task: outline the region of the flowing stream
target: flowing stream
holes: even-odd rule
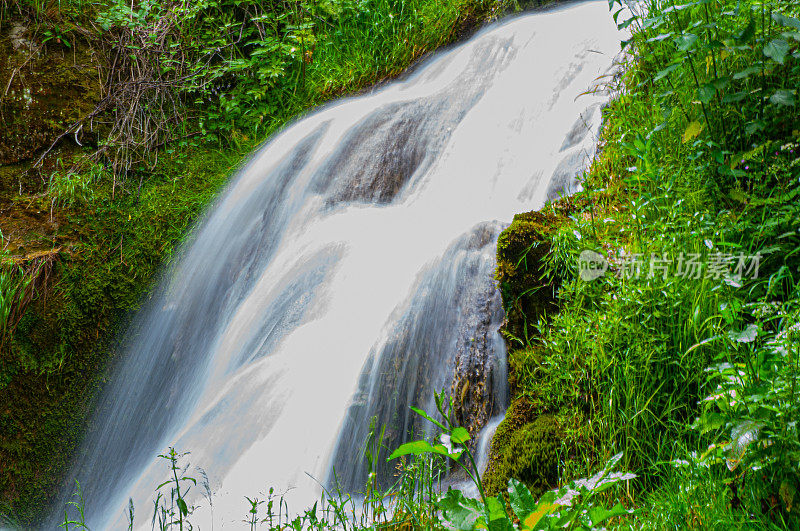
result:
[[[552,11],[521,16],[487,28],[471,40],[427,60],[405,78],[368,94],[333,103],[294,123],[261,147],[199,224],[122,341],[121,352],[71,475],[83,485],[88,525],[93,529],[126,528],[127,499],[133,498],[137,525],[149,526],[155,487],[169,476],[166,462],[156,457],[170,446],[189,452],[188,461],[206,471],[212,495],[214,528],[239,528],[248,508],[245,496],[264,498],[269,487],[289,492],[290,504],[297,511],[319,498],[320,483],[331,482],[333,468],[345,488],[362,486],[365,472],[360,453],[373,416],[386,427],[386,442],[395,446],[425,428],[407,408],[411,405],[430,408],[435,389],[458,389],[465,379],[482,382],[479,397],[464,422],[493,429],[507,404],[505,347],[497,331],[504,317],[493,277],[496,237],[514,213],[540,208],[546,200],[575,189],[577,176],[594,155],[606,91],[596,89],[611,70],[620,39],[604,1],[569,5]],[[205,529],[212,516],[206,500],[190,497],[200,508],[193,519]]]

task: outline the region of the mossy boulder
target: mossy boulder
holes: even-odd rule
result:
[[[553,286],[549,286],[544,274],[544,259],[550,251],[549,237],[564,219],[558,214],[534,211],[515,215],[512,224],[499,235],[497,250],[497,266],[495,277],[498,282],[503,298],[503,303],[506,314],[505,335],[524,339],[528,334],[527,323],[534,323],[551,309],[555,309]]]
[[[534,406],[526,399],[520,398],[514,402],[509,409],[506,417],[498,427],[491,444],[491,458],[483,477],[484,486],[488,495],[495,495],[504,491],[510,477],[524,482],[535,496],[555,487],[558,479],[558,469],[560,446],[559,428],[554,417],[546,414],[536,415]]]

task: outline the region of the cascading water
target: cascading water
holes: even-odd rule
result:
[[[505,351],[497,330],[503,315],[492,279],[496,235],[513,213],[539,208],[546,199],[575,187],[575,177],[593,156],[605,92],[589,90],[611,68],[620,40],[604,1],[523,16],[485,30],[465,44],[430,59],[406,79],[369,94],[330,105],[295,123],[260,149],[199,226],[123,341],[124,347],[72,473],[83,487],[88,525],[97,529],[124,527],[127,501],[132,496],[142,526],[155,488],[167,474],[164,462],[155,458],[169,446],[191,453],[191,463],[206,470],[214,494],[213,517],[216,526],[237,525],[248,508],[244,496],[263,496],[269,486],[291,490],[292,505],[299,509],[319,496],[319,484],[335,470],[345,486],[364,483],[359,451],[373,415],[387,427],[388,441],[397,445],[419,426],[408,413],[408,405],[428,406],[435,389],[460,389],[469,378],[486,380],[465,420],[478,427],[505,408]],[[212,513],[202,506],[193,518],[204,528]]]

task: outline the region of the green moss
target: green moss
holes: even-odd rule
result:
[[[554,488],[558,479],[558,468],[560,448],[559,441],[559,429],[553,415],[535,415],[535,409],[525,398],[516,400],[509,409],[506,417],[499,426],[492,441],[491,450],[493,456],[483,477],[484,486],[488,494],[494,495],[505,490],[509,478],[515,478],[525,483],[534,495],[539,495],[549,489]]]
[[[554,309],[553,298],[554,289],[544,277],[543,261],[550,249],[548,237],[564,219],[556,214],[534,211],[515,215],[512,224],[499,235],[497,250],[497,267],[495,277],[501,289],[506,317],[504,333],[512,338],[528,339],[529,324],[534,323],[549,310]]]
[[[505,490],[508,480],[513,477],[526,483],[535,495],[555,486],[558,476],[558,456],[561,451],[560,432],[556,419],[543,405],[546,401],[528,392],[531,381],[536,381],[541,359],[540,349],[531,344],[537,323],[558,309],[554,298],[559,280],[547,274],[546,266],[553,236],[568,219],[568,215],[576,206],[569,200],[562,200],[541,210],[516,215],[511,224],[498,238],[496,279],[501,289],[506,317],[503,332],[509,347],[509,380],[512,396],[516,397],[494,435],[490,450],[490,461],[483,478],[487,491],[493,494]]]
[[[68,466],[74,449],[80,442],[92,398],[102,382],[104,369],[114,353],[113,332],[122,327],[137,308],[159,269],[170,257],[192,222],[223,184],[242,155],[195,147],[183,160],[164,161],[159,168],[161,172],[145,181],[140,191],[114,192],[110,184],[97,186],[92,202],[64,211],[59,234],[70,239],[56,258],[48,286],[40,291],[18,326],[11,349],[0,353],[0,422],[0,506],[8,505],[22,525],[33,520],[57,490],[61,476]]]

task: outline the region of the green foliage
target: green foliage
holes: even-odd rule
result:
[[[71,48],[71,44],[69,38],[66,37],[66,32],[59,26],[54,24],[52,28],[43,32],[42,42],[46,43],[49,41],[53,41],[58,44],[65,46],[67,48]]]
[[[720,193],[725,193],[738,184],[748,184],[748,170],[737,167],[744,154],[760,148],[772,140],[788,136],[796,126],[796,80],[800,75],[800,53],[796,44],[800,39],[800,23],[796,6],[786,3],[746,1],[736,3],[718,0],[679,4],[648,3],[647,15],[632,15],[619,26],[636,28],[631,44],[642,58],[642,70],[648,78],[634,90],[652,91],[669,124],[684,124],[683,142],[705,152],[701,167],[716,178],[708,184]],[[614,12],[615,21],[623,11],[621,1],[611,0],[609,6],[618,10]],[[679,119],[669,119],[674,113]]]
[[[542,530],[567,529],[583,530],[596,529],[598,525],[612,519],[633,513],[617,502],[611,509],[606,509],[602,503],[597,504],[598,495],[620,482],[635,479],[635,474],[610,472],[622,456],[618,455],[612,458],[602,471],[590,478],[574,481],[559,489],[549,491],[537,500],[522,482],[512,479],[508,481],[507,497],[489,498],[488,525],[478,500],[466,498],[460,491],[452,489],[442,496],[439,503],[445,520],[455,529],[468,531],[477,529],[538,531]]]
[[[28,283],[30,282],[30,278],[25,276],[21,268],[12,261],[8,252],[4,248],[0,253],[0,347],[5,346],[7,342],[11,339],[15,325],[13,313],[18,307]],[[2,381],[0,378],[0,386]]]
[[[143,184],[138,197],[116,191],[108,180],[92,181],[92,200],[56,208],[70,250],[58,254],[51,273],[55,278],[47,289],[37,290],[15,329],[13,343],[0,353],[0,400],[6,407],[0,414],[0,459],[5,467],[0,478],[0,491],[11,506],[8,510],[24,525],[29,523],[55,493],[61,475],[69,465],[73,450],[80,440],[93,396],[102,380],[104,369],[113,351],[112,335],[140,305],[142,297],[161,266],[169,261],[175,248],[203,207],[210,202],[242,154],[195,149],[190,157],[161,158],[163,175],[155,175]],[[44,209],[50,204],[45,198]]]
[[[15,331],[25,311],[33,296],[34,281],[39,272],[37,267],[33,267],[31,271],[27,271],[20,265],[15,262],[7,249],[3,247],[0,251],[0,353],[9,349],[13,339]],[[8,383],[10,376],[0,369],[0,390]],[[0,231],[0,233],[0,246],[5,242]]]
[[[73,495],[74,499],[67,502],[67,506],[74,508],[77,514],[76,519],[70,519],[67,509],[64,512],[64,522],[58,525],[67,531],[71,530],[88,530],[85,521],[85,502],[80,484],[76,479],[76,490]]]
[[[197,480],[185,474],[186,468],[180,465],[179,461],[189,453],[179,453],[171,446],[167,453],[157,456],[169,463],[169,467],[172,477],[156,487],[157,494],[154,504],[153,522],[158,522],[158,529],[166,529],[176,526],[182,531],[186,522],[188,527],[188,518],[191,512],[186,500],[192,486],[197,486]],[[169,496],[165,495],[161,490],[169,486]],[[131,528],[134,522],[131,517]],[[182,484],[187,484],[185,490]],[[129,514],[133,515],[132,509]]]
[[[404,444],[397,448],[388,458],[390,460],[409,455],[419,456],[432,454],[448,458],[463,470],[478,489],[485,509],[486,522],[490,521],[488,509],[488,502],[478,468],[473,455],[469,448],[468,443],[471,437],[467,430],[454,422],[454,411],[453,399],[442,393],[435,393],[435,403],[441,421],[437,420],[426,412],[418,408],[412,407],[413,411],[435,425],[441,432],[439,444],[433,444],[424,440],[413,441]],[[459,460],[463,455],[467,456],[464,461]]]
[[[621,458],[621,454],[614,457],[601,472],[589,479],[573,482],[559,489],[548,492],[537,502],[533,495],[523,483],[514,479],[508,479],[508,500],[503,496],[488,496],[468,444],[470,436],[466,429],[451,422],[453,407],[452,401],[442,394],[436,394],[436,405],[441,422],[418,408],[411,408],[441,430],[440,444],[433,445],[425,440],[404,443],[388,459],[392,459],[406,455],[442,455],[449,458],[463,469],[477,488],[480,499],[467,498],[460,490],[450,488],[438,500],[436,504],[441,509],[444,522],[451,528],[465,531],[478,529],[503,530],[589,529],[611,518],[630,513],[618,503],[610,510],[593,504],[593,497],[617,483],[635,478],[633,474],[611,473],[612,469]],[[520,433],[533,436],[534,440],[527,440],[519,447],[503,448],[504,456],[512,456],[515,451],[526,451],[531,447],[524,444],[528,443],[535,448],[541,442],[539,422]],[[522,470],[539,480],[539,474],[548,474],[543,470],[532,470],[526,462]],[[466,464],[459,460],[466,455]]]
[[[99,182],[106,173],[105,167],[101,164],[92,165],[87,171],[77,171],[73,169],[64,169],[63,163],[59,160],[56,165],[60,168],[51,174],[47,191],[51,199],[51,206],[72,206],[76,204],[83,204],[91,201],[94,195],[94,183]]]
[[[531,290],[542,293],[542,275],[556,290],[557,312],[551,310],[547,320],[509,312],[509,323],[526,333],[511,336],[509,359],[514,400],[508,429],[498,429],[491,449],[494,463],[508,458],[504,449],[536,416],[553,415],[559,427],[562,478],[579,477],[620,451],[624,467],[640,475],[627,493],[632,503],[643,505],[636,524],[646,527],[797,527],[798,454],[796,425],[797,343],[794,333],[798,303],[800,196],[800,151],[796,148],[800,117],[794,110],[800,71],[797,33],[800,13],[795,3],[706,0],[682,4],[652,0],[641,13],[632,14],[611,0],[615,21],[634,32],[626,45],[631,57],[621,81],[619,98],[607,108],[601,155],[585,179],[583,191],[570,200],[565,221],[533,240],[517,221],[507,230],[522,242],[515,256],[540,247],[547,251],[525,265],[541,276],[502,285],[505,305],[513,304]],[[604,275],[594,280],[582,280],[577,273],[579,254],[586,249],[596,253],[608,265]],[[502,242],[498,247],[498,279],[508,278],[508,262]],[[513,409],[524,401],[535,409],[532,415],[520,417]],[[702,269],[690,274],[687,264],[691,255]]]
[[[730,481],[744,482],[747,475],[761,476],[763,481],[748,479],[749,492],[743,503],[752,511],[760,509],[754,502],[770,498],[774,500],[772,509],[783,519],[796,522],[792,515],[800,498],[795,497],[800,483],[800,440],[798,436],[797,419],[800,414],[798,358],[800,350],[799,299],[796,292],[791,292],[788,301],[781,302],[769,296],[744,308],[738,305],[723,315],[730,325],[749,321],[742,331],[730,330],[698,344],[699,349],[715,345],[717,363],[708,368],[709,389],[714,389],[703,401],[703,410],[693,427],[702,433],[712,435],[714,441],[705,452],[691,458],[708,467],[728,468]],[[778,273],[774,273],[767,282],[773,280]]]
[[[432,529],[533,531],[556,529],[590,529],[632,512],[617,502],[610,509],[606,509],[612,487],[635,478],[635,474],[612,472],[622,455],[614,456],[601,471],[590,478],[578,480],[546,493],[538,500],[522,482],[512,479],[508,481],[506,494],[493,497],[486,497],[469,445],[470,435],[466,429],[453,424],[453,401],[441,393],[435,395],[438,416],[416,408],[411,408],[442,431],[436,445],[423,440],[403,444],[389,456],[388,460],[398,460],[397,482],[384,492],[374,490],[375,484],[368,477],[366,493],[359,506],[352,495],[344,493],[336,487],[331,491],[325,489],[320,500],[301,514],[292,513],[283,497],[270,488],[266,500],[245,497],[246,514],[242,521],[251,529],[285,530],[366,529]],[[171,529],[193,529],[192,517],[197,507],[189,504],[186,497],[198,481],[186,475],[190,464],[181,462],[188,453],[179,453],[170,447],[167,453],[158,456],[168,462],[170,477],[156,488],[152,528],[164,531]],[[465,471],[480,493],[478,500],[450,487],[442,494],[439,472],[443,459],[456,463]],[[73,500],[66,504],[74,516],[65,510],[63,528],[67,530],[87,529],[83,498],[79,483]],[[382,443],[383,429],[377,434],[374,419],[364,450],[372,471]],[[134,527],[134,506],[129,501],[129,530]],[[204,478],[205,497],[209,504],[213,504],[213,496]],[[465,455],[467,463],[460,462]]]
[[[487,18],[494,10],[509,7],[501,0],[495,2],[410,0],[399,3],[393,0],[298,0],[275,2],[259,0],[210,0],[172,4],[156,0],[142,0],[136,3],[114,2],[97,14],[97,24],[110,35],[132,33],[161,38],[165,24],[169,26],[169,45],[147,61],[156,61],[162,70],[179,73],[172,84],[175,98],[184,102],[186,111],[191,118],[185,125],[189,130],[225,143],[264,137],[294,116],[334,95],[353,92],[378,78],[395,75],[423,53],[449,41],[472,18]],[[127,53],[142,57],[145,50],[137,39],[116,41]]]
[[[149,19],[156,17],[162,13],[166,7],[159,2],[152,0],[143,0],[136,5],[132,3],[120,2],[115,2],[109,3],[105,10],[101,11],[97,16],[97,22],[103,30],[107,31],[115,26],[129,28],[138,28],[145,27],[148,23]]]

